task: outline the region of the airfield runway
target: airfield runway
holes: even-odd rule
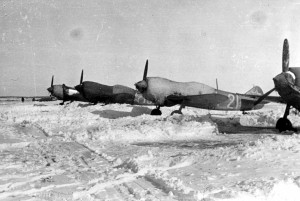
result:
[[[212,111],[190,108],[183,109],[184,115],[170,116],[170,113],[179,107],[162,108],[163,116],[150,116],[151,107],[112,104],[104,106],[84,103],[73,103],[63,106],[58,105],[59,102],[12,102],[0,101],[0,200],[166,200],[231,200],[298,200],[300,196],[300,135],[292,133],[281,134],[272,128],[285,109],[285,105],[269,104],[263,109],[244,115],[240,112],[232,112]],[[300,127],[300,121],[298,116],[291,114],[290,119],[296,127]]]

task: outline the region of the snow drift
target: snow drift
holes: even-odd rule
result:
[[[262,110],[252,111],[247,115],[243,115],[239,112],[210,111],[191,108],[183,109],[184,115],[169,116],[176,107],[162,108],[163,116],[150,116],[151,107],[124,105],[115,104],[106,106],[77,103],[61,106],[57,102],[37,103],[28,102],[22,103],[10,103],[0,105],[0,140],[0,168],[0,199],[5,200],[145,200],[284,200],[298,200],[300,189],[300,135],[289,132],[281,134],[272,128],[285,109],[283,105],[270,104]],[[294,125],[300,126],[297,114],[291,113],[290,118]]]

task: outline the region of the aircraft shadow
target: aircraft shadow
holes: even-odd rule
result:
[[[109,110],[97,110],[90,112],[97,115],[98,115],[103,118],[114,119],[125,117],[136,117],[145,114],[150,114],[152,110],[146,107],[136,106],[129,106],[127,107],[132,107],[132,109],[130,112],[107,109]]]
[[[42,104],[33,104],[33,106],[43,107],[48,105]]]
[[[229,141],[211,140],[196,140],[188,141],[184,140],[186,141],[175,141],[155,142],[146,142],[134,143],[132,144],[138,146],[157,147],[173,147],[185,149],[208,149],[220,147],[225,147],[237,145],[241,143],[242,142],[237,140],[233,141]]]
[[[79,105],[78,103],[78,107],[85,108],[85,107],[94,106],[94,104],[93,103],[89,103],[85,104],[80,103]]]

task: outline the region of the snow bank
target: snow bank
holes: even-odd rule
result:
[[[244,126],[249,126],[268,127],[275,127],[276,123],[279,118],[283,117],[285,110],[286,105],[284,104],[280,104],[268,103],[263,109],[255,111],[252,111],[248,112],[248,115],[243,115],[240,120],[240,124]],[[298,127],[300,126],[300,122],[298,112],[296,112],[296,110],[292,108],[290,111],[290,115],[288,117],[291,122],[292,122],[293,126]]]
[[[185,140],[209,139],[214,136],[218,133],[217,125],[207,116],[199,117],[176,115],[168,117],[154,117],[147,115],[143,115],[138,118],[126,117],[127,118],[118,119],[118,121],[108,120],[104,120],[102,119],[101,123],[88,127],[87,130],[89,137],[94,140],[121,142],[133,143],[140,142],[168,141]]]
[[[92,140],[109,141],[129,143],[143,142],[185,140],[190,140],[205,139],[213,137],[218,133],[217,125],[212,121],[208,115],[201,116],[185,115],[180,115],[168,116],[172,108],[165,108],[164,116],[153,116],[147,115],[152,111],[148,107],[134,106],[114,104],[106,106],[77,103],[73,103],[66,106],[59,106],[57,101],[47,106],[41,105],[16,105],[12,107],[8,106],[5,111],[1,114],[1,118],[7,120],[12,123],[16,123],[20,124],[25,122],[38,128],[50,136],[60,135],[73,140]]]
[[[127,196],[128,200],[132,198],[139,200],[205,200],[227,200],[231,201],[242,200],[259,200],[263,201],[278,200],[298,200],[300,187],[300,172],[299,168],[300,160],[300,134],[282,135],[271,129],[256,129],[254,133],[249,128],[241,126],[273,126],[284,111],[284,106],[272,106],[244,115],[239,112],[210,111],[191,108],[187,108],[183,110],[184,115],[169,116],[178,107],[162,108],[163,116],[152,116],[148,115],[153,107],[136,106],[115,104],[102,106],[83,103],[74,103],[63,106],[58,105],[59,102],[49,102],[41,104],[29,103],[1,105],[0,121],[4,123],[0,127],[0,137],[5,140],[0,144],[3,172],[1,178],[7,178],[7,172],[18,170],[19,174],[3,183],[5,193],[3,198],[31,196],[40,195],[45,192],[54,192],[54,188],[63,187],[64,183],[55,179],[55,185],[44,183],[45,187],[30,186],[33,175],[27,174],[27,170],[37,170],[44,174],[50,169],[62,171],[59,177],[67,175],[76,179],[76,183],[68,183],[73,186],[67,198],[77,200],[113,200],[113,196]],[[28,191],[21,191],[21,187],[16,189],[5,187],[27,176],[29,183],[24,183]],[[296,125],[300,125],[299,118],[292,112],[289,118]],[[85,179],[85,172],[93,173],[92,180]],[[19,159],[29,162],[16,163]],[[231,134],[226,134],[226,128],[230,131]]]
[[[280,181],[273,185],[273,187],[267,193],[263,191],[257,191],[254,195],[246,192],[235,192],[233,197],[226,199],[215,199],[216,201],[220,200],[225,201],[273,201],[298,201],[300,196],[300,188],[299,184],[297,184],[296,180],[290,179],[286,180],[288,181]]]

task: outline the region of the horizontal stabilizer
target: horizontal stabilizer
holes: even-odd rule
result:
[[[247,95],[263,95],[263,93],[262,89],[258,86],[254,86],[254,87],[250,89],[250,90],[245,93]]]

